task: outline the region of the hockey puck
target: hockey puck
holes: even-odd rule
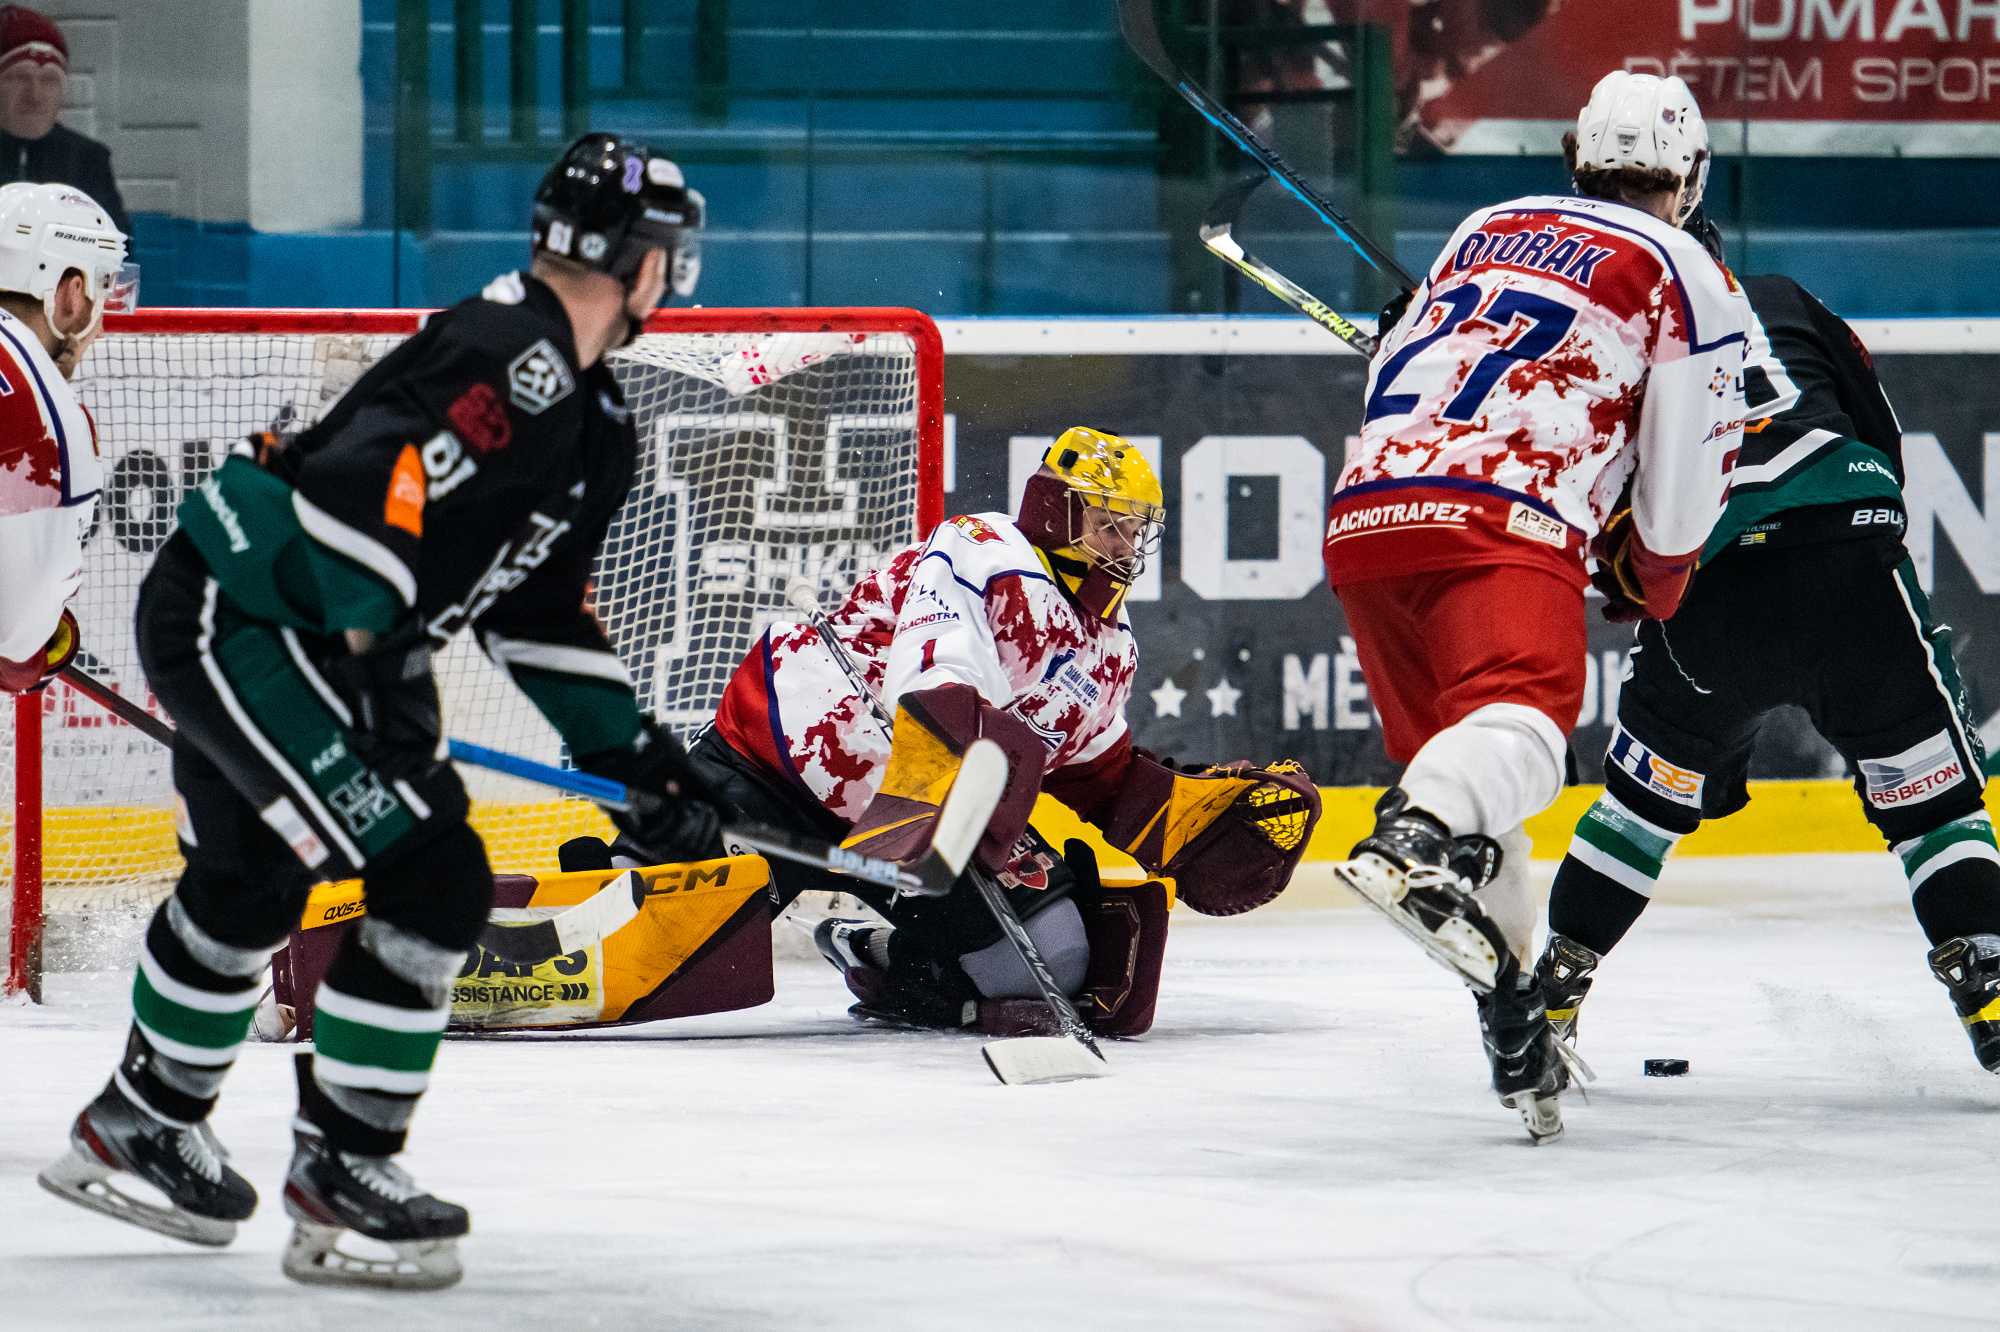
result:
[[[1687,1059],[1671,1058],[1658,1058],[1644,1060],[1644,1075],[1651,1077],[1672,1077],[1686,1075],[1690,1069]]]

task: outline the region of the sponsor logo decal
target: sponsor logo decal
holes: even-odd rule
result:
[[[365,901],[357,899],[335,904],[325,909],[320,923],[325,924],[334,922],[363,913],[365,909]]]
[[[261,811],[261,817],[290,845],[301,862],[308,868],[315,868],[330,858],[328,850],[288,797],[281,797]]]
[[[225,531],[231,554],[240,554],[249,550],[251,545],[237,513],[222,496],[219,479],[213,476],[199,484],[198,491]]]
[[[1521,502],[1514,502],[1511,506],[1506,529],[1509,534],[1562,549],[1567,543],[1568,529],[1566,524]]]
[[[1884,508],[1863,508],[1856,511],[1851,520],[1851,526],[1888,525],[1900,529],[1906,521],[1905,516],[1900,509]]]
[[[1347,510],[1330,519],[1326,534],[1328,542],[1387,528],[1442,525],[1464,527],[1472,504],[1444,501],[1424,501],[1385,504]]]
[[[476,452],[485,454],[506,448],[511,441],[511,426],[506,411],[497,391],[491,384],[481,381],[473,384],[448,408],[446,414],[455,433]]]
[[[1673,765],[1658,757],[1634,737],[1621,724],[1615,730],[1606,759],[1635,779],[1650,792],[1674,803],[1700,810],[1705,778],[1703,774]]]
[[[405,445],[392,472],[384,507],[384,525],[402,530],[419,539],[423,534],[422,516],[427,494],[424,466],[414,445]]]
[[[1859,763],[1868,800],[1879,808],[1896,808],[1925,800],[1967,779],[1967,772],[1946,731],[1941,731],[1899,754],[1879,759],[1861,759]]]
[[[566,256],[570,254],[573,241],[573,226],[566,222],[557,220],[551,222],[548,229],[547,248],[555,253]]]
[[[477,464],[463,456],[463,449],[457,437],[451,431],[441,431],[422,446],[421,455],[422,466],[429,481],[426,491],[428,500],[435,501],[444,497],[477,472]]]
[[[326,800],[354,836],[362,836],[381,819],[396,812],[400,807],[395,797],[389,793],[376,774],[371,771],[363,771],[326,794]]]
[[[588,233],[579,242],[579,255],[584,261],[595,262],[601,260],[607,249],[606,237],[598,233]]]
[[[568,395],[574,389],[574,380],[564,359],[549,340],[541,339],[519,355],[507,366],[511,402],[529,415],[537,415]]]

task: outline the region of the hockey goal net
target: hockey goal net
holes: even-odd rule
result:
[[[648,709],[686,736],[709,719],[730,674],[767,624],[787,618],[787,581],[804,576],[832,598],[942,518],[942,352],[937,328],[920,312],[900,309],[697,309],[660,312],[635,344],[610,356],[635,418],[641,446],[633,489],[598,556],[592,602]],[[106,479],[74,608],[83,630],[79,667],[162,716],[141,674],[131,628],[138,588],[155,552],[174,530],[177,504],[250,432],[293,433],[313,423],[366,368],[419,326],[421,312],[160,310],[111,319],[73,381],[98,426]],[[169,752],[59,681],[39,695],[17,698],[0,754],[5,864],[11,868],[7,989],[39,990],[40,969],[119,965],[143,915],[172,889],[179,873]],[[463,633],[437,660],[447,735],[550,763],[568,760],[558,735]],[[610,827],[595,806],[483,770],[463,769],[494,867],[527,872],[554,868],[561,841]]]

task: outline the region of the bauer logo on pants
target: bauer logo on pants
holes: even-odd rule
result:
[[[1703,774],[1673,765],[1659,758],[1620,724],[1615,730],[1606,757],[1607,764],[1615,766],[1630,775],[1650,792],[1664,799],[1696,810],[1700,809],[1705,778]]]
[[[511,402],[529,415],[537,415],[573,391],[574,381],[566,362],[548,339],[542,339],[535,343],[509,364],[508,371]]]
[[[1868,799],[1879,808],[1895,808],[1924,800],[1964,780],[1967,774],[1947,732],[1940,732],[1897,755],[1878,759],[1863,759],[1859,761]]]

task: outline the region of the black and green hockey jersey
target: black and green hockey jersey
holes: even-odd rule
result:
[[[553,290],[531,277],[507,273],[478,296],[437,314],[360,378],[322,420],[293,441],[270,471],[235,455],[183,502],[178,516],[225,595],[251,617],[318,635],[359,628],[385,634],[419,620],[440,644],[468,626],[491,660],[513,678],[579,756],[620,748],[640,732],[630,677],[585,602],[595,554],[631,486],[638,441],[617,382],[604,362],[579,366],[568,315]]]
[[[1850,327],[1789,277],[1764,275],[1740,279],[1757,321],[1745,367],[1746,424],[1727,504],[1700,556],[1704,565],[1734,549],[1870,536],[1904,531],[1900,424],[1875,374],[1872,357]]]

